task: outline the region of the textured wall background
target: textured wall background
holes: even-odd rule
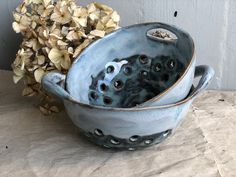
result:
[[[235,21],[236,15],[236,0],[96,0],[100,2],[107,4],[117,10],[121,16],[121,26],[125,26],[131,24],[152,21],[158,21],[176,25],[188,31],[193,37],[195,41],[198,64],[208,64],[215,68],[216,75],[210,87],[214,89],[231,90],[236,90],[236,83],[235,79],[236,71],[235,66],[236,68],[236,46],[236,25]],[[20,36],[15,34],[14,33],[11,28],[11,12],[20,1],[21,0],[0,0],[0,68],[9,69],[10,64],[14,58],[16,52],[20,41]],[[80,0],[79,2],[84,5],[95,0]],[[175,12],[178,13],[176,17],[174,16]]]

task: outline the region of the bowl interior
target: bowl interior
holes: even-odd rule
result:
[[[73,64],[68,74],[66,82],[66,88],[72,97],[83,103],[114,107],[131,107],[136,105],[156,96],[157,95],[173,85],[181,77],[188,67],[191,62],[194,52],[194,45],[190,35],[179,29],[165,24],[157,23],[149,23],[147,24],[141,24],[123,28],[120,29],[95,42],[85,49]],[[161,28],[165,29],[176,35],[177,39],[173,41],[165,40],[156,40],[147,36],[148,31]]]

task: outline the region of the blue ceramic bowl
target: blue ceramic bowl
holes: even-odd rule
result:
[[[90,105],[90,104],[77,101],[65,87],[63,84],[65,80],[65,76],[58,73],[50,73],[43,77],[42,82],[43,87],[48,91],[53,93],[63,100],[67,112],[74,123],[87,137],[91,141],[101,146],[108,148],[132,150],[145,147],[159,143],[174,132],[179,125],[186,114],[189,107],[198,94],[204,90],[209,83],[214,74],[213,69],[208,66],[197,66],[195,72],[195,77],[201,76],[197,86],[191,89],[187,96],[182,100],[176,103],[162,106],[157,106],[126,108],[116,108]],[[75,90],[77,90],[79,86],[75,81],[74,86]],[[79,90],[86,95],[87,95],[86,90]]]
[[[96,41],[86,48],[74,62],[66,77],[66,90],[74,99],[82,103],[111,107],[134,107],[137,105],[140,107],[165,105],[175,103],[185,98],[189,92],[193,82],[195,66],[194,45],[193,41],[189,34],[178,28],[173,26],[161,23],[144,23],[122,28],[109,34],[103,38]],[[166,38],[161,38],[161,35],[155,35],[156,32],[165,32],[170,36]]]

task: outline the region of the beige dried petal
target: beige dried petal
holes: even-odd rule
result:
[[[42,101],[50,100],[45,91],[43,91],[40,82],[42,77],[46,72],[57,71],[62,72],[66,74],[71,66],[72,59],[78,56],[84,48],[88,46],[90,42],[99,37],[103,37],[107,33],[117,28],[120,18],[118,14],[109,7],[105,5],[97,3],[92,3],[85,7],[78,6],[75,4],[75,0],[59,0],[55,1],[47,0],[24,0],[22,4],[19,5],[13,15],[15,21],[12,25],[15,32],[23,34],[23,42],[12,66],[14,74],[13,78],[15,83],[24,78],[25,85],[31,85],[23,90],[23,95],[31,96],[35,94],[43,95],[44,99]],[[40,107],[40,110],[47,115],[53,112],[59,112],[58,108],[48,104]]]
[[[36,70],[35,70],[34,74],[35,80],[39,83],[41,83],[41,80],[43,76],[45,73],[45,71],[43,69],[39,68]]]
[[[37,62],[40,66],[41,65],[45,63],[45,56],[41,55],[37,56]]]
[[[116,11],[115,11],[111,14],[111,18],[112,18],[114,22],[119,22],[120,21],[120,17]]]
[[[23,77],[24,76],[18,76],[14,75],[13,77],[13,81],[16,85]]]
[[[23,3],[19,5],[16,9],[16,11],[20,13],[21,14],[25,14],[27,11],[25,2],[23,2]]]
[[[33,49],[34,51],[38,51],[40,49],[40,45],[36,39],[31,39],[27,41],[25,41],[24,46],[26,46]]]
[[[89,18],[93,21],[99,19],[99,17],[100,13],[97,11],[95,12],[94,12],[90,14],[89,13]]]
[[[107,16],[102,17],[101,21],[103,24],[107,24],[110,19],[111,19],[110,16],[107,15]]]
[[[90,32],[90,34],[98,37],[104,37],[105,35],[105,31],[99,30],[94,30]]]
[[[50,28],[50,32],[53,32],[57,27],[57,23],[55,21],[52,26]]]
[[[22,30],[22,26],[18,23],[17,22],[13,22],[12,25],[13,30],[17,33],[20,33]]]
[[[38,37],[38,40],[41,45],[45,45],[45,40],[41,39],[43,38]]]
[[[59,29],[54,29],[49,35],[50,37],[54,37],[58,39],[63,39],[63,37],[61,35],[61,30]]]
[[[59,50],[56,48],[52,48],[49,53],[48,56],[51,61],[55,64],[57,63],[57,64],[61,62],[63,56],[61,55],[63,55],[60,50]]]
[[[61,63],[54,63],[54,64],[57,69],[57,70],[61,71],[62,70]]]
[[[48,35],[51,37],[53,37],[57,39],[62,39],[64,38],[53,33],[52,33]]]
[[[25,87],[22,92],[22,96],[29,96],[27,97],[34,96],[36,94],[32,88],[30,87]]]
[[[61,65],[64,69],[68,70],[70,67],[71,66],[71,62],[68,51],[67,50],[63,50],[65,51],[62,51],[63,57],[61,61]]]
[[[96,29],[99,30],[104,30],[105,26],[99,21],[96,26]]]
[[[87,18],[81,18],[83,17],[80,18],[76,17],[72,17],[73,21],[79,26],[86,27],[87,25]]]
[[[63,24],[69,23],[71,20],[71,15],[68,9],[68,7],[64,6],[59,9],[57,7],[54,9],[54,13],[52,14],[50,18],[52,19],[50,20]]]
[[[25,14],[24,16],[22,16],[20,20],[20,24],[24,26],[30,26],[31,24],[31,18],[26,16]]]
[[[102,10],[104,10],[104,12],[109,13],[110,13],[114,10],[112,8],[106,5],[99,3],[95,2],[97,3],[94,3],[96,7]]]
[[[68,49],[68,53],[73,55],[74,51],[73,47],[69,47]]]
[[[50,2],[51,4],[52,0],[43,0],[44,5],[46,8],[49,4],[50,6]]]
[[[47,29],[46,28],[43,32],[43,36],[47,39],[49,36],[49,30]]]
[[[42,0],[32,0],[30,1],[34,4],[41,4],[42,2]]]
[[[45,42],[46,45],[51,48],[54,47],[56,47],[57,43],[57,39],[55,38],[50,37],[48,41]]]
[[[61,41],[63,40],[58,40],[57,43],[59,46],[67,46],[68,44],[68,43]]]
[[[23,78],[25,71],[20,69],[21,68],[14,67],[13,69],[13,73],[17,76],[22,76]]]
[[[19,13],[13,12],[13,16],[15,21],[18,22],[20,21],[21,17],[21,15]]]
[[[69,41],[78,40],[80,39],[79,35],[74,31],[70,31],[67,35],[66,37]]]
[[[34,20],[31,25],[32,29],[35,29],[37,25],[37,24]]]
[[[26,6],[22,6],[21,10],[21,14],[25,14],[27,11],[27,10]]]
[[[87,9],[82,7],[79,7],[75,9],[74,12],[73,16],[76,17],[87,17],[88,15]]]
[[[113,28],[117,26],[115,22],[114,24],[114,22],[111,18],[106,24],[107,29],[108,28],[112,28],[113,26]]]
[[[48,18],[50,16],[54,9],[54,6],[53,5],[49,5],[49,7],[48,5],[46,9],[44,9],[44,10],[41,14],[40,12],[41,16],[41,17],[46,18]]]
[[[68,33],[69,31],[69,28],[64,26],[63,26],[61,30],[61,35],[62,33],[65,37]]]
[[[92,13],[92,12],[96,11],[96,5],[95,7],[94,3],[92,3],[87,6],[88,12],[88,13]]]

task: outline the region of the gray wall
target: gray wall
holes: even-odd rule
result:
[[[11,25],[12,19],[12,10],[15,9],[15,8],[20,1],[21,0],[0,0],[0,69],[10,69],[10,65],[14,59],[15,55],[17,51],[21,40],[21,36],[16,34],[12,29]]]
[[[214,89],[235,90],[236,88],[236,83],[234,78],[236,73],[235,69],[236,65],[236,46],[235,48],[236,40],[236,25],[235,21],[236,17],[236,0],[96,0],[99,2],[107,4],[117,10],[121,16],[121,26],[125,26],[131,24],[152,21],[159,21],[177,25],[188,31],[194,38],[196,45],[196,52],[198,61],[197,64],[208,64],[215,68],[216,75],[210,87]],[[16,52],[19,44],[20,37],[13,32],[11,28],[11,12],[20,0],[0,0],[0,7],[0,68],[9,69],[10,64],[14,58]],[[84,5],[95,0],[80,0],[79,2]],[[177,17],[174,17],[174,12],[177,11],[178,13]]]

